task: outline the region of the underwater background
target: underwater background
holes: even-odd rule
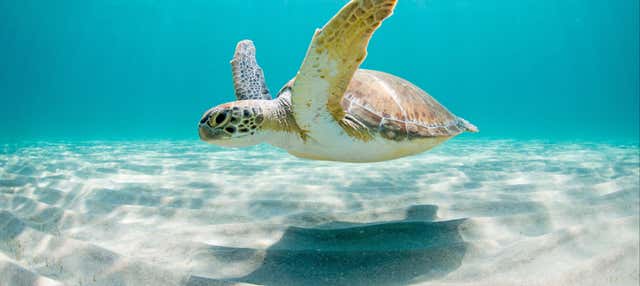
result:
[[[238,40],[251,39],[256,43],[258,61],[264,70],[270,90],[274,93],[296,74],[315,29],[323,26],[345,2],[332,0],[206,1],[111,0],[19,1],[0,0],[0,137],[7,139],[197,139],[196,125],[201,115],[211,106],[234,100],[229,61]],[[406,78],[428,92],[453,112],[477,125],[482,132],[472,137],[586,140],[639,140],[639,2],[630,0],[607,1],[587,0],[532,0],[514,1],[492,0],[405,0],[399,2],[393,16],[376,32],[368,48],[369,55],[362,67],[384,71]]]
[[[479,126],[480,133],[461,135],[426,153],[387,162],[360,164],[303,160],[267,144],[237,149],[211,146],[198,140],[197,123],[205,110],[234,99],[230,62],[237,41],[252,38],[272,95],[297,72],[315,29],[323,26],[347,1],[319,0],[173,0],[0,0],[0,286],[45,285],[197,285],[638,285],[640,278],[640,179],[639,0],[598,1],[594,0],[400,0],[394,13],[374,34],[363,67],[392,73],[417,84],[454,113]]]

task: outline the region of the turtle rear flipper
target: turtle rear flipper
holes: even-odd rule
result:
[[[256,58],[256,50],[252,41],[248,40],[244,40],[237,43],[234,57],[231,61],[235,94],[238,100],[246,100],[255,99],[270,100],[272,98],[266,84],[263,71],[258,64]]]
[[[460,122],[463,128],[468,132],[475,133],[479,132],[479,130],[476,126],[472,124],[468,121],[462,118],[458,117],[458,119]]]

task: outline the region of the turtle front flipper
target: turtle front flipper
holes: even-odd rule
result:
[[[292,87],[292,109],[297,122],[300,127],[311,135],[326,134],[334,129],[337,122],[346,133],[355,138],[366,139],[367,137],[357,125],[350,122],[341,106],[341,100],[354,74],[366,57],[366,48],[373,33],[379,26],[384,19],[391,15],[396,4],[396,0],[352,0],[339,11],[323,28],[316,31],[301,67]]]
[[[257,62],[256,57],[256,50],[252,41],[248,40],[244,40],[237,43],[234,57],[231,61],[234,86],[235,90],[235,94],[238,100],[242,100],[259,99],[268,100],[272,99],[266,84],[264,74]]]

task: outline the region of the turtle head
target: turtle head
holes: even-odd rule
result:
[[[204,113],[199,123],[199,135],[202,141],[212,144],[227,147],[241,147],[259,144],[264,141],[261,135],[260,128],[264,120],[264,115],[260,103],[264,100],[244,100],[220,105],[213,108]]]

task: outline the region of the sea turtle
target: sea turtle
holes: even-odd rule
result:
[[[321,29],[317,29],[296,77],[287,83],[273,100],[265,83],[264,75],[255,58],[255,47],[251,41],[245,40],[238,43],[231,65],[237,101],[216,106],[205,113],[199,122],[199,135],[202,140],[219,146],[240,147],[266,142],[283,149],[298,157],[309,159],[354,162],[372,162],[388,160],[423,152],[465,131],[478,132],[477,127],[451,113],[424,91],[407,81],[396,76],[378,71],[358,69],[366,55],[366,48],[373,33],[383,20],[392,14],[397,0],[351,0]]]

